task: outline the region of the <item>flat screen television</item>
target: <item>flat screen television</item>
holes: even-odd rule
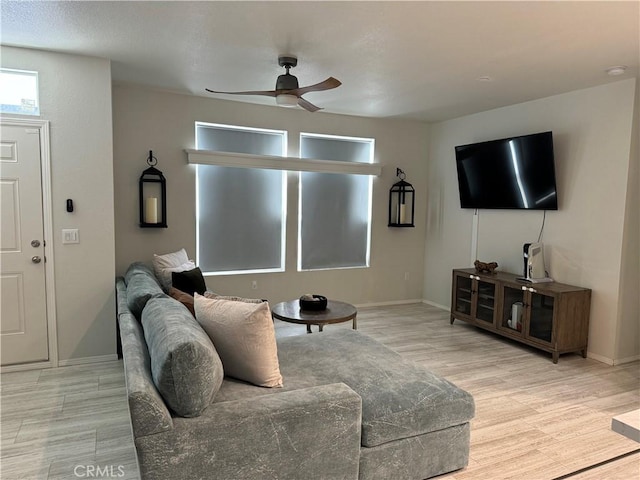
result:
[[[552,132],[539,133],[458,146],[455,148],[460,200],[462,208],[485,209],[513,209],[558,210]]]

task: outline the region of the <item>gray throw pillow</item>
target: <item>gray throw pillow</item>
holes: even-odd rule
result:
[[[179,415],[185,417],[198,417],[210,403],[221,386],[224,375],[222,363],[210,339],[184,305],[167,296],[150,298],[142,315],[142,324],[151,362],[151,369],[153,381],[169,408]]]

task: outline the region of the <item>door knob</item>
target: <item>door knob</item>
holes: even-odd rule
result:
[[[31,242],[31,246],[35,248],[39,247],[41,243],[40,242],[39,240],[32,240]]]
[[[37,264],[41,262],[41,257],[39,256],[34,256],[31,258],[32,262]]]

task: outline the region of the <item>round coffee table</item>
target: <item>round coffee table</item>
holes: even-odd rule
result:
[[[271,310],[273,317],[286,322],[299,324],[303,324],[307,326],[307,333],[311,333],[311,325],[317,325],[321,333],[323,330],[323,326],[329,324],[346,322],[352,319],[352,328],[357,331],[357,309],[352,305],[344,302],[328,300],[327,307],[324,311],[301,310],[299,304],[299,299],[295,300],[279,303],[273,306]]]

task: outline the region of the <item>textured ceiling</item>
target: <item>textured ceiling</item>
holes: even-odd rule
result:
[[[488,2],[153,2],[37,2],[1,0],[1,44],[20,46],[111,58],[113,80],[206,96],[205,87],[217,90],[266,90],[274,88],[276,77],[284,71],[277,64],[277,54],[297,54],[300,64],[292,70],[303,86],[319,82],[332,75],[344,83],[335,90],[308,94],[304,97],[329,112],[372,117],[399,117],[429,121],[436,121],[638,76],[640,59],[640,2],[548,2],[544,1]],[[214,97],[273,105],[273,97]],[[622,77],[608,77],[604,69],[618,64],[629,67]],[[486,75],[491,81],[478,80]]]

